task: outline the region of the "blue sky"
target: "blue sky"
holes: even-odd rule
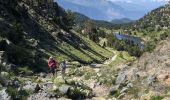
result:
[[[73,11],[81,13],[93,19],[101,20],[105,20],[109,21],[115,19],[126,18],[135,19],[135,20],[140,18],[144,16],[144,15],[152,10],[165,4],[169,1],[167,0],[54,0],[56,1],[60,4],[59,5],[66,9],[70,9]]]

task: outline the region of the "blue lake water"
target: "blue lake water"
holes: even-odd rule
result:
[[[113,33],[114,36],[119,40],[128,40],[130,42],[140,46],[142,48],[144,48],[143,40],[139,37],[132,36],[124,34],[118,33]]]

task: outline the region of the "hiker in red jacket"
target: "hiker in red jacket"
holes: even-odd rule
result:
[[[48,61],[48,66],[51,74],[52,72],[53,75],[54,77],[56,66],[57,68],[57,63],[53,58],[52,56],[51,56]]]

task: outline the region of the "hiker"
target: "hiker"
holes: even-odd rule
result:
[[[57,62],[54,60],[52,56],[51,56],[48,61],[49,72],[53,74],[54,77],[55,74],[55,70],[57,66]]]
[[[67,61],[63,60],[60,65],[61,69],[61,73],[64,74],[65,74],[66,66],[66,62]]]

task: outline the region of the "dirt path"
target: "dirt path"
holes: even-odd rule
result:
[[[89,81],[84,83],[87,83],[88,86],[92,88],[94,93],[95,93],[97,97],[105,97],[109,94],[110,88],[104,85],[100,85],[93,80]],[[111,51],[114,53],[114,56],[108,60],[107,60],[102,64],[92,64],[92,67],[89,68],[93,68],[91,69],[95,70],[96,75],[98,72],[99,74],[99,72],[101,68],[102,67],[106,66],[113,62],[115,59],[116,61],[117,55],[115,51]]]
[[[107,65],[108,65],[115,60],[116,60],[117,56],[117,53],[115,51],[111,51],[114,53],[114,56],[108,60],[107,60],[102,64]]]

